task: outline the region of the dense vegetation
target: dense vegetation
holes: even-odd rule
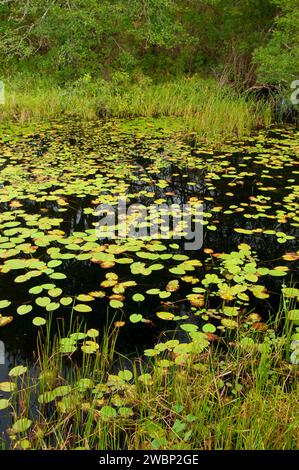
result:
[[[225,135],[235,133],[241,135],[256,126],[269,124],[269,109],[256,108],[246,92],[256,86],[273,87],[289,99],[291,82],[296,79],[299,67],[299,16],[298,0],[248,0],[240,2],[221,0],[108,0],[28,0],[5,0],[0,2],[0,70],[7,87],[7,105],[1,109],[3,118],[27,119],[33,116],[47,118],[61,113],[76,114],[85,117],[150,115],[182,115],[189,126],[200,132],[202,123],[197,120],[204,107],[203,102],[210,101],[213,94],[216,104],[211,113],[217,116],[220,102],[229,94],[233,109],[228,105],[229,129],[219,130]],[[236,118],[236,113],[245,122],[251,117],[245,130]],[[202,84],[201,78],[209,79],[211,87]],[[186,77],[194,80],[186,85]],[[242,99],[235,93],[245,93]],[[196,118],[190,123],[191,116]]]
[[[249,86],[257,82],[276,83],[297,78],[299,60],[298,51],[299,5],[298,0],[245,0],[241,2],[230,0],[105,0],[30,0],[26,2],[19,0],[1,1],[1,64],[3,72],[7,69],[24,74],[25,70],[54,77],[61,83],[82,78],[86,73],[96,78],[110,78],[116,72],[126,73],[136,80],[146,77],[156,80],[169,79],[177,75],[198,73],[212,75],[224,82],[233,82],[243,87]]]
[[[1,156],[0,221],[0,337],[6,346],[8,362],[4,370],[0,368],[0,425],[9,448],[100,449],[294,449],[298,447],[299,290],[296,285],[298,211],[297,199],[298,130],[263,131],[243,142],[229,142],[216,149],[198,142],[195,148],[189,146],[177,127],[174,136],[157,129],[153,119],[138,121],[97,123],[71,122],[2,126]],[[201,249],[185,250],[181,240],[143,238],[99,239],[95,227],[98,220],[98,204],[103,202],[116,205],[120,197],[143,204],[204,203],[201,223],[204,228],[204,244]],[[150,228],[153,222],[148,215],[138,223]]]

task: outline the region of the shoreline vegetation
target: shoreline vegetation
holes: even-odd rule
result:
[[[175,347],[176,339],[160,343],[155,348],[160,354],[156,357],[148,357],[146,362],[140,357],[129,359],[118,353],[115,348],[120,322],[109,324],[100,339],[96,330],[83,331],[81,325],[73,325],[66,336],[51,337],[51,319],[47,323],[45,336],[39,336],[34,375],[26,366],[20,365],[12,369],[9,375],[11,394],[9,404],[14,424],[7,430],[11,449],[102,450],[266,450],[276,449],[293,450],[298,448],[299,425],[298,416],[298,369],[292,368],[286,359],[293,330],[292,322],[288,321],[289,313],[296,303],[294,299],[282,295],[278,313],[266,323],[259,323],[258,314],[250,313],[239,328],[221,340],[210,333],[209,342],[203,333],[199,342],[199,332],[193,342]],[[71,349],[75,345],[85,351],[81,358],[80,353],[62,357],[61,350]],[[61,323],[61,331],[68,329],[68,325]]]
[[[256,128],[268,128],[273,121],[270,103],[245,98],[228,86],[221,86],[215,81],[202,79],[197,76],[181,79],[167,83],[156,84],[144,82],[138,83],[130,83],[121,74],[110,82],[104,80],[94,81],[88,75],[69,86],[62,87],[33,78],[24,82],[8,83],[6,90],[6,103],[0,107],[0,122],[11,121],[20,123],[46,121],[59,118],[76,118],[84,120],[112,119],[117,118],[125,119],[144,118],[157,118],[157,122],[166,118],[176,118],[175,130],[187,133],[196,133],[199,139],[217,143],[227,139],[236,138],[241,138],[252,133]]]

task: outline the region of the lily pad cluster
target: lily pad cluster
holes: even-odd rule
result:
[[[298,131],[281,131],[280,140],[265,131],[243,142],[227,142],[220,149],[201,144],[192,149],[181,136],[141,133],[122,129],[117,122],[100,125],[93,123],[59,122],[36,129],[11,127],[2,132],[0,146],[0,327],[10,328],[20,318],[18,329],[20,335],[33,326],[40,329],[52,315],[64,317],[77,315],[87,323],[94,321],[97,330],[101,328],[101,322],[107,309],[121,328],[156,327],[158,331],[177,331],[188,339],[189,346],[181,344],[169,347],[175,356],[183,354],[180,350],[202,346],[227,330],[233,330],[254,310],[260,310],[284,289],[284,294],[291,296],[287,286],[288,278],[294,282],[299,254],[296,243],[299,220],[297,200],[299,190],[298,179]],[[105,203],[117,208],[118,200],[125,197],[128,203],[203,205],[201,222],[204,232],[204,244],[200,250],[186,251],[182,240],[172,240],[175,228],[170,231],[170,237],[135,239],[99,239],[96,230],[98,219],[97,206]],[[61,344],[62,353],[70,353],[77,349],[77,339],[67,338]],[[86,353],[97,353],[94,338],[87,336],[81,346]],[[148,349],[147,355],[159,355],[161,346]],[[148,215],[142,222],[143,227],[150,228],[151,219]],[[291,321],[296,321],[296,305],[290,313]],[[115,228],[120,228],[122,222],[118,221]]]

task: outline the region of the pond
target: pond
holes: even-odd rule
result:
[[[154,345],[163,339],[178,337],[183,341],[188,341],[188,333],[201,330],[212,340],[234,330],[251,316],[257,329],[262,329],[265,320],[274,316],[279,308],[281,292],[292,298],[298,297],[299,291],[296,287],[299,254],[297,240],[299,221],[298,209],[299,131],[293,128],[272,129],[260,132],[242,141],[228,141],[219,147],[189,141],[179,135],[170,135],[157,128],[142,129],[119,122],[87,123],[61,121],[45,125],[21,127],[13,126],[1,129],[0,156],[0,338],[5,348],[5,364],[0,365],[0,382],[7,380],[8,370],[17,364],[29,363],[33,368],[38,333],[44,335],[49,327],[51,337],[58,331],[65,336],[72,326],[101,332],[111,324],[119,330],[116,348],[123,356],[130,357],[144,354],[150,357],[155,354]],[[125,197],[129,204],[156,205],[202,205],[201,224],[203,231],[203,245],[187,251],[183,239],[157,238],[99,238],[95,227],[100,218],[96,208],[101,204],[117,205],[120,198]],[[70,354],[76,350],[76,344],[64,341],[61,345],[61,353]],[[92,353],[94,346],[89,344],[85,346],[85,353]],[[145,227],[151,223],[145,218]]]

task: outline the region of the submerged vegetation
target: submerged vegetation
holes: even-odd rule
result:
[[[251,449],[296,449],[298,444],[299,290],[296,286],[296,264],[299,258],[295,239],[299,221],[296,199],[298,195],[298,131],[291,129],[262,131],[244,141],[228,141],[219,148],[198,142],[193,146],[177,133],[169,133],[141,121],[107,122],[102,125],[67,120],[36,126],[13,124],[2,129],[0,202],[1,338],[5,345],[8,363],[0,382],[0,416],[5,446],[15,449]],[[204,247],[187,252],[180,239],[99,239],[96,232],[97,206],[101,203],[116,205],[124,195],[130,203],[203,204]],[[150,228],[151,219],[145,218],[141,223]]]

